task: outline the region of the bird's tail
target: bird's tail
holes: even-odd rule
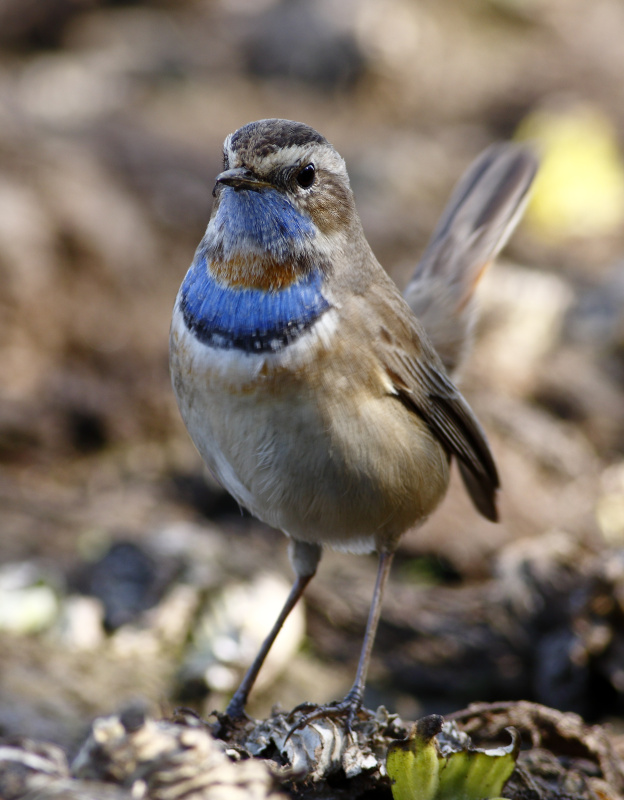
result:
[[[497,144],[489,147],[474,161],[458,184],[404,293],[405,299],[422,323],[449,373],[455,372],[470,341],[475,315],[472,299],[475,287],[488,266],[504,246],[524,211],[530,187],[538,167],[537,157],[526,147],[513,144]]]

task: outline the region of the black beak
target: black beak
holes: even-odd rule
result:
[[[215,196],[218,185],[222,184],[233,187],[235,189],[246,189],[257,190],[264,186],[270,185],[257,177],[252,171],[245,167],[239,167],[223,171],[217,176],[215,186],[213,190],[213,196]]]

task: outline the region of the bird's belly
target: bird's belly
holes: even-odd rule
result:
[[[423,422],[380,386],[360,383],[358,378],[341,369],[334,346],[331,362],[324,364],[321,351],[302,365],[278,364],[255,354],[218,352],[199,344],[174,318],[171,345],[171,363],[174,387],[182,416],[194,443],[212,472],[240,503],[265,522],[302,541],[325,543],[342,549],[365,551],[384,546],[391,547],[406,529],[430,515],[442,497],[448,484],[448,457]]]

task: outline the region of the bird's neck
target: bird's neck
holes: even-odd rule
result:
[[[321,265],[315,263],[317,230],[309,217],[296,208],[284,194],[274,189],[252,190],[238,190],[225,186],[219,195],[218,202],[203,240],[198,251],[205,259],[214,277],[226,286],[248,289],[277,290],[286,288]]]
[[[221,349],[236,349],[251,353],[279,352],[292,343],[311,328],[331,306],[322,292],[322,272],[316,270],[277,290],[269,290],[227,285],[217,279],[203,257],[198,254],[183,283],[180,292],[180,305],[186,326],[199,341],[210,347]]]
[[[326,259],[320,250],[320,236],[310,218],[296,208],[284,194],[272,189],[257,191],[224,187],[219,196],[215,210],[180,292],[180,303],[186,325],[196,338],[210,347],[239,349],[248,352],[276,352],[282,350],[311,328],[330,306],[322,290],[324,279],[329,272]]]

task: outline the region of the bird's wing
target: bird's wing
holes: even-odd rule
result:
[[[411,325],[410,338],[402,336],[400,345],[393,343],[393,337],[381,337],[379,344],[379,355],[398,399],[425,422],[447,452],[456,458],[466,488],[475,506],[483,516],[492,521],[498,520],[496,504],[496,492],[500,485],[497,470],[484,432],[470,407],[459,391],[445,373],[442,363],[423,334],[417,330],[418,323],[414,320]]]

